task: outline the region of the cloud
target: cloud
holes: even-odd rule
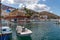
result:
[[[8,0],[9,3],[14,4],[14,0],[10,1],[12,0]]]
[[[26,8],[34,10],[39,12],[42,11],[49,11],[50,9],[50,7],[45,4],[34,4],[26,6]]]
[[[25,6],[23,4],[19,4],[18,8],[24,8]]]
[[[2,3],[4,0],[1,0]]]
[[[2,0],[1,3],[13,4],[14,4],[14,0],[10,1],[12,0]]]
[[[18,3],[26,4],[30,4],[37,3],[41,0],[1,0],[1,2],[9,3],[7,2],[12,3],[13,3],[20,4]]]
[[[26,8],[34,10],[39,12],[42,11],[49,11],[50,9],[50,7],[45,4],[39,4],[41,3],[38,4],[39,1],[41,1],[41,0],[12,0],[13,1],[9,0],[2,0],[2,2],[10,4],[19,4],[18,8],[24,8],[22,7],[26,6]],[[42,1],[46,1],[47,0],[43,0]]]
[[[39,2],[39,0],[14,0],[15,3],[19,3],[26,4],[34,4]]]
[[[1,2],[4,2],[7,3],[5,2],[14,3],[12,2],[17,3],[19,4],[20,3],[24,4],[22,3],[30,4],[35,3],[39,3],[37,2],[41,0],[1,0]]]
[[[53,11],[49,11],[52,13],[53,13]]]
[[[45,4],[38,4],[39,1],[41,1],[41,0],[14,0],[14,2],[19,4],[19,8],[23,8],[25,5],[27,9],[28,8],[39,12],[40,11],[49,11],[50,9],[50,7]],[[46,1],[47,0],[42,0],[42,1]]]
[[[47,0],[41,0],[45,2]]]

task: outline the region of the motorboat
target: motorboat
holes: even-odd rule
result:
[[[60,19],[59,22],[60,24]]]
[[[0,28],[0,40],[10,40],[12,38],[12,34],[11,36],[12,32],[11,28],[10,28],[7,26],[3,26],[1,27]]]
[[[60,24],[60,20],[59,19],[58,24]]]
[[[32,33],[32,31],[26,28],[21,26],[17,26],[16,31],[17,29],[17,35],[20,36],[30,36]]]
[[[11,29],[8,25],[8,21],[3,19],[2,18],[0,25],[0,40],[10,40],[12,37],[12,30]]]
[[[60,24],[60,20],[57,20],[59,21],[55,24]]]

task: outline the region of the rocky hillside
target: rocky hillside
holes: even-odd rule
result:
[[[49,12],[45,11],[41,12],[40,11],[39,15],[47,15],[48,17],[48,19],[55,19],[60,18],[59,16]]]
[[[26,13],[30,15],[30,16],[34,16],[35,15],[40,17],[41,16],[47,16],[48,19],[59,19],[60,17],[60,16],[56,15],[56,14],[45,11],[40,12],[36,12],[32,10],[28,9],[25,8]]]
[[[15,8],[2,4],[0,4],[1,6],[2,11],[3,10],[10,9],[15,9]]]
[[[15,8],[4,5],[1,5],[1,8],[4,10],[9,9],[7,8],[14,9],[12,12],[11,11],[9,15],[18,15],[16,14],[23,15],[24,14],[26,16],[31,16],[29,17],[36,15],[39,17],[42,16],[46,15],[48,19],[56,19],[60,18],[59,16],[54,14],[55,13],[46,12],[48,11],[36,12],[35,11],[25,8],[22,10],[26,12],[25,13],[20,11],[17,11],[20,9],[15,9]],[[14,12],[14,10],[15,10],[15,11]]]

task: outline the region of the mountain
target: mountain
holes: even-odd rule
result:
[[[9,16],[17,16],[15,15],[24,16],[30,16],[30,18],[35,16],[36,17],[43,18],[47,17],[47,19],[59,19],[60,17],[60,16],[53,14],[55,13],[46,12],[48,11],[36,12],[34,11],[26,8],[22,9],[17,9],[9,7],[9,8],[14,9],[14,10],[9,13]],[[2,6],[3,6],[3,5],[2,4]],[[5,6],[4,7],[5,9]]]
[[[33,17],[33,16],[36,16],[36,17],[38,16],[40,18],[40,17],[44,17],[45,18],[47,16],[48,19],[59,19],[60,18],[60,16],[56,15],[56,14],[47,11],[37,12],[30,9],[25,8],[26,14],[28,14]],[[44,16],[45,16],[45,17]]]
[[[54,14],[46,11],[43,11],[38,14],[40,15],[47,15],[48,19],[56,19],[60,18],[60,16]]]
[[[8,9],[17,9],[12,7],[2,4],[1,2],[0,6],[1,4],[1,9],[5,10]]]
[[[25,16],[25,12],[17,9],[13,10],[13,11],[9,13],[9,16]]]

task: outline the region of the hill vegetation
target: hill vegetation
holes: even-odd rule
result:
[[[56,15],[53,13],[52,13],[45,11],[40,12],[36,12],[32,10],[25,8],[24,10],[26,11],[26,15],[29,15],[30,17],[35,14],[40,15],[38,16],[45,15],[49,18],[47,19],[60,19],[60,16]]]

